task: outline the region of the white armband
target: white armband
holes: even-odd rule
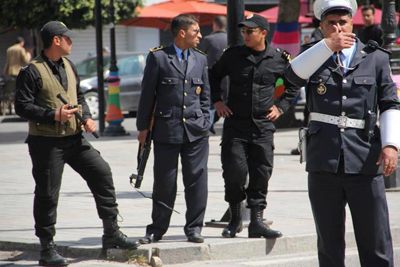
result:
[[[291,65],[293,72],[299,77],[306,80],[331,56],[332,56],[333,52],[326,44],[324,39],[319,42],[307,50],[302,53],[292,60]]]
[[[392,109],[388,110],[387,110],[380,115],[380,128],[382,147],[383,148],[390,145],[396,147],[399,151],[400,147],[400,110]]]

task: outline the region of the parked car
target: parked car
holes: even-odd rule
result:
[[[120,79],[120,98],[121,110],[124,112],[134,113],[137,111],[141,90],[141,83],[147,55],[147,53],[141,52],[125,52],[117,54],[117,65],[119,70],[118,72]],[[76,67],[81,80],[80,85],[91,112],[94,119],[98,119],[99,115],[99,101],[98,94],[97,71],[97,60],[96,56],[91,56],[76,64]],[[108,83],[110,60],[110,55],[107,54],[103,56],[104,74],[104,91],[106,104],[105,109],[107,112],[108,94]]]

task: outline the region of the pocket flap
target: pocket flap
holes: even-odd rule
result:
[[[172,113],[172,110],[170,109],[168,110],[156,110],[154,116],[157,117],[171,117]]]
[[[197,85],[201,85],[204,84],[203,80],[200,78],[192,78],[192,80],[193,84]]]
[[[321,126],[320,125],[310,124],[308,132],[308,136],[316,133],[321,129]]]
[[[375,84],[375,78],[371,77],[354,77],[354,83],[359,85],[363,85],[363,84],[367,85],[371,85]]]
[[[162,84],[177,84],[178,82],[178,78],[166,77],[164,79],[163,77]]]
[[[194,111],[197,118],[204,116],[203,115],[203,113],[201,109],[197,109],[195,110]]]

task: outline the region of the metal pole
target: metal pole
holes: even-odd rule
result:
[[[384,48],[391,50],[396,47],[395,43],[396,37],[396,26],[395,5],[395,1],[393,0],[383,0],[382,11],[382,16],[381,25],[383,32],[383,44]]]
[[[109,72],[109,77],[107,78],[109,95],[108,102],[108,109],[107,113],[106,120],[109,124],[105,130],[103,135],[112,136],[120,136],[128,134],[124,128],[121,124],[124,119],[121,109],[120,104],[120,99],[119,95],[120,89],[120,81],[117,64],[116,55],[115,39],[114,8],[113,0],[110,0],[109,10],[110,24],[110,40],[111,54]]]
[[[244,1],[242,0],[231,0],[227,1],[227,11],[228,33],[227,31],[228,39],[228,45],[239,45],[244,43],[243,38],[240,33],[240,31],[237,25],[239,22],[244,21],[244,14],[245,10],[244,5]]]
[[[96,44],[97,64],[98,88],[99,110],[99,131],[101,136],[104,131],[105,126],[104,115],[105,111],[104,90],[103,64],[103,57],[102,52],[103,48],[102,33],[101,8],[101,0],[96,0],[95,5],[95,16],[96,38]]]

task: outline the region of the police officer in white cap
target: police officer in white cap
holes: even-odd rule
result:
[[[364,44],[352,33],[353,27],[352,19],[357,9],[356,0],[315,0],[314,11],[316,17],[321,20],[321,29],[325,38],[318,42],[311,43],[302,48],[304,52],[294,59],[285,72],[287,79],[298,86],[307,86],[307,105],[311,113],[306,149],[307,155],[306,170],[308,174],[309,195],[318,234],[318,253],[320,266],[330,266],[339,267],[344,266],[345,250],[345,207],[347,203],[351,211],[361,266],[379,267],[394,266],[392,241],[389,223],[388,209],[384,185],[384,176],[388,176],[396,170],[400,143],[400,106],[396,93],[396,87],[391,78],[388,53],[372,41]],[[380,127],[376,126],[379,112]]]

